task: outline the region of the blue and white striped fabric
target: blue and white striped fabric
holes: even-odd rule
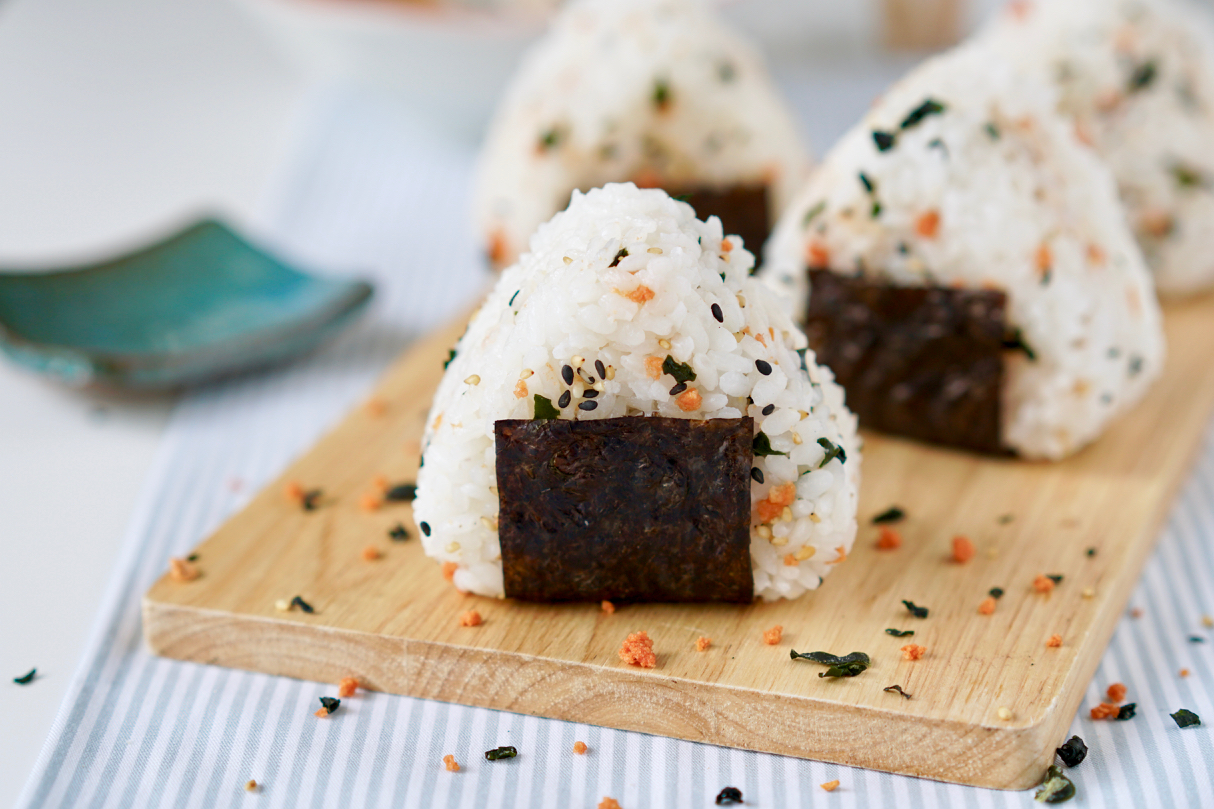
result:
[[[262,228],[264,237],[310,264],[373,273],[382,291],[371,317],[336,343],[287,367],[202,388],[182,400],[171,421],[93,638],[19,807],[48,807],[595,807],[607,795],[625,807],[707,807],[724,785],[738,786],[751,807],[1025,807],[1031,795],[981,790],[656,737],[381,694],[350,698],[333,721],[317,722],[311,713],[330,686],[153,658],[141,644],[139,596],[165,570],[167,557],[186,553],[342,416],[408,342],[465,307],[487,283],[465,221],[471,150],[420,134],[369,103],[331,102],[300,148]],[[1143,615],[1122,620],[1072,728],[1092,749],[1087,761],[1073,772],[1083,807],[1214,807],[1214,634],[1199,619],[1214,610],[1214,438],[1177,504],[1132,603]],[[1127,682],[1139,714],[1129,722],[1093,722],[1085,717],[1108,683]],[[1181,731],[1167,715],[1184,706],[1205,717],[1208,725]],[[518,747],[519,758],[490,764],[481,752],[506,743]],[[441,757],[451,752],[464,768],[457,775],[444,771]],[[576,739],[590,745],[586,756],[571,754]],[[826,794],[818,784],[839,779],[839,790]],[[244,791],[249,778],[262,785],[255,794]]]

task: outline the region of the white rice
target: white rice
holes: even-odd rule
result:
[[[1159,309],[1144,260],[1129,231],[1109,172],[1054,111],[1049,88],[1019,75],[987,48],[971,44],[925,63],[889,90],[828,156],[781,221],[767,247],[764,276],[799,317],[804,315],[811,252],[828,258],[831,269],[908,286],[935,285],[1001,289],[1009,295],[1007,319],[1037,356],[1032,362],[1023,352],[1008,353],[1002,416],[1004,444],[1026,457],[1057,459],[1074,452],[1098,436],[1110,420],[1140,398],[1161,368],[1164,348]],[[899,132],[906,115],[930,97],[946,108]],[[920,234],[917,222],[933,210],[940,217],[934,237]],[[873,131],[897,133],[896,145],[884,152],[877,148]],[[859,177],[862,171],[875,190],[868,192]]]
[[[529,252],[503,274],[461,340],[434,399],[424,440],[424,464],[419,473],[415,515],[423,527],[425,553],[439,561],[459,563],[453,582],[462,590],[493,596],[504,595],[498,534],[494,426],[497,419],[532,419],[536,393],[556,403],[567,389],[560,372],[578,356],[603,389],[592,413],[577,408],[585,382],[575,379],[572,402],[561,411],[561,418],[596,419],[652,415],[700,419],[751,417],[780,454],[753,459],[765,483],[751,482],[751,500],[756,505],[778,486],[795,483],[796,500],[768,525],[752,524],[751,545],[756,595],[766,599],[792,598],[816,587],[854,543],[861,457],[853,418],[829,372],[797,354],[807,341],[768,290],[748,276],[754,258],[740,246],[727,251],[718,218],[698,222],[691,207],[657,191],[621,184],[574,194],[571,205],[536,232]],[[674,381],[666,374],[655,380],[647,372],[646,359],[669,357],[692,366],[702,405],[687,413],[669,393]],[[819,438],[844,447],[847,459],[827,462]],[[655,295],[642,304],[625,297],[643,284]],[[595,360],[613,369],[614,378],[596,379]],[[761,374],[755,360],[770,362],[771,374]],[[718,303],[724,322],[717,322],[710,307]],[[614,268],[609,266],[623,248],[629,252]]]
[[[669,186],[704,185],[719,189],[738,184],[770,183],[769,208],[776,217],[804,179],[810,164],[803,140],[756,51],[730,31],[702,0],[575,0],[566,6],[543,41],[527,56],[495,116],[481,154],[473,212],[488,253],[500,267],[514,262],[535,229],[567,204],[571,191],[622,181]]]
[[[1214,35],[1208,11],[1182,0],[1054,0],[1023,4],[1004,13],[984,36],[994,47],[1040,81],[1052,82],[1058,91],[1058,110],[1072,120],[1080,137],[1092,145],[1113,170],[1134,231],[1150,265],[1161,293],[1187,294],[1214,285],[1214,85]]]

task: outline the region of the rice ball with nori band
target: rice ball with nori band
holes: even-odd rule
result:
[[[1214,285],[1214,156],[1209,145],[1214,142],[1214,30],[1208,10],[1182,0],[1069,0],[1062,2],[1024,2],[1008,8],[983,36],[1023,70],[1057,88],[1057,109],[1073,122],[1076,133],[1105,159],[1115,175],[1133,229],[1161,293],[1185,294]]]
[[[575,195],[569,207],[538,230],[522,260],[506,270],[468,327],[437,391],[424,438],[425,465],[419,470],[415,515],[432,529],[422,538],[427,555],[457,566],[453,583],[462,590],[493,596],[514,595],[506,586],[500,528],[517,513],[538,514],[530,528],[579,520],[583,502],[604,514],[599,490],[541,494],[525,504],[507,504],[498,482],[524,486],[529,478],[557,481],[583,473],[582,463],[609,464],[614,457],[569,458],[567,454],[645,434],[644,446],[614,444],[625,457],[654,457],[687,430],[663,430],[666,419],[687,424],[700,446],[717,447],[707,428],[723,432],[722,472],[682,480],[683,458],[670,458],[673,472],[660,487],[641,487],[653,469],[624,470],[638,480],[635,490],[622,491],[618,477],[605,481],[618,510],[648,508],[694,510],[685,530],[693,534],[702,515],[707,525],[717,505],[683,503],[683,491],[723,486],[727,465],[732,496],[740,491],[742,544],[750,577],[747,597],[792,598],[817,587],[854,541],[860,456],[854,418],[844,405],[842,391],[805,348],[805,337],[781,309],[773,295],[748,274],[753,258],[723,235],[719,220],[698,221],[691,207],[658,190],[615,184]],[[586,546],[603,558],[648,530],[600,532],[589,518],[578,531],[552,531],[562,544],[554,558],[585,558]],[[503,467],[503,430],[521,430],[523,443],[553,440],[560,450],[533,467]],[[690,579],[715,561],[692,556],[673,560],[669,576]],[[663,546],[630,550],[635,565],[664,557]],[[610,578],[611,570],[568,570],[559,585],[586,577]],[[746,422],[740,459],[735,428]],[[586,437],[582,444],[568,444],[570,435]],[[621,600],[646,600],[634,591]]]
[[[1049,88],[1021,75],[988,48],[970,44],[924,63],[889,90],[829,154],[782,219],[769,244],[764,277],[803,321],[819,360],[833,369],[862,425],[991,453],[1009,450],[1029,458],[1059,459],[1092,442],[1112,419],[1139,399],[1160,371],[1164,352],[1161,318],[1148,270],[1125,222],[1110,172],[1054,111]],[[812,295],[808,270],[819,272]],[[988,425],[983,436],[970,426]]]
[[[695,0],[572,0],[523,63],[494,118],[481,153],[474,202],[475,219],[492,263],[501,268],[515,261],[535,229],[567,204],[571,192],[623,181],[663,189],[690,202],[701,218],[719,215],[727,233],[741,235],[752,254],[761,248],[780,211],[805,178],[810,162],[799,131],[757,52],[719,20],[710,4]]]

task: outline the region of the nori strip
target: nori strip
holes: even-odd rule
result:
[[[495,423],[499,501],[499,528],[506,597],[535,601],[718,601],[748,603],[754,598],[749,535],[753,418],[702,420],[654,417],[629,417],[586,421],[503,420]]]
[[[666,189],[671,196],[681,195],[695,210],[699,219],[705,220],[710,216],[718,216],[721,220],[725,235],[736,234],[742,238],[745,246],[755,257],[757,268],[762,260],[762,248],[767,239],[772,225],[768,203],[768,188],[766,184],[744,184],[718,188],[705,186],[670,188]]]
[[[1001,392],[1004,382],[1005,293],[999,291],[962,290],[934,287],[900,287],[843,276],[828,270],[809,270],[812,290],[807,310],[807,335],[820,363],[830,367],[846,391],[848,404],[866,427],[922,440],[991,454],[1008,455],[1001,442]]]

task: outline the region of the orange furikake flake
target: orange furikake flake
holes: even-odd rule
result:
[[[487,253],[492,264],[499,265],[505,263],[509,253],[509,244],[506,236],[503,230],[498,229],[491,234]]]
[[[513,392],[516,398],[526,398],[528,394],[528,387],[525,381],[521,379],[517,381]]]
[[[327,718],[330,714],[327,708],[321,707],[314,712],[314,716],[318,718]]]
[[[756,504],[755,510],[760,523],[770,523],[781,516],[784,508],[791,505],[796,500],[796,488],[795,483],[789,482],[772,488],[765,499]]]
[[[776,625],[762,632],[762,636],[763,642],[768,645],[777,645],[782,640],[782,625]]]
[[[1055,582],[1047,576],[1043,574],[1039,574],[1035,578],[1032,585],[1034,590],[1041,593],[1047,593],[1052,591],[1055,586]]]
[[[711,639],[705,636],[702,636],[697,639],[695,646],[697,652],[705,652],[711,645]]]
[[[830,260],[830,254],[828,249],[825,244],[815,238],[809,244],[807,248],[807,265],[809,269],[824,269],[829,268]]]
[[[785,556],[782,563],[786,566],[798,566],[799,562],[794,555],[790,553]]]
[[[169,577],[175,581],[184,582],[195,580],[200,574],[198,568],[187,559],[177,558],[170,558],[169,563]]]
[[[460,627],[473,627],[481,625],[483,621],[482,617],[478,611],[474,610],[469,610],[460,615],[459,621]]]
[[[304,488],[296,481],[289,481],[284,488],[284,494],[287,499],[292,502],[302,504],[306,495]]]
[[[924,238],[934,238],[938,233],[940,221],[940,215],[938,211],[933,209],[923,213],[916,218],[915,223],[915,229],[917,234]]]
[[[952,539],[953,555],[954,561],[958,563],[965,563],[974,557],[975,553],[975,549],[973,544],[966,536],[957,536]]]
[[[584,742],[580,741],[576,741],[573,746],[573,750],[576,754],[580,755],[584,755],[588,750],[588,746]]]
[[[441,568],[443,577],[448,581],[453,581],[454,574],[458,570],[459,566],[457,563],[448,561],[449,562],[443,562]]]
[[[644,630],[629,634],[619,649],[619,657],[623,662],[645,668],[653,668],[656,664],[656,655],[653,651],[653,641]]]
[[[1179,676],[1183,678],[1190,676],[1190,670],[1186,668],[1182,668],[1179,673]]]
[[[386,412],[387,406],[385,402],[382,398],[376,396],[367,400],[364,405],[365,410],[369,415],[376,416],[381,416]]]
[[[663,373],[662,367],[663,361],[661,358],[651,356],[646,358],[644,363],[647,376],[655,380],[660,379]]]
[[[825,783],[821,784],[821,788],[828,792],[832,792],[840,786],[840,781],[836,779]]]
[[[1128,689],[1123,683],[1114,683],[1107,688],[1106,695],[1109,701],[1113,703],[1118,703],[1124,701]]]
[[[734,245],[730,239],[727,238],[722,240],[721,244],[721,248],[722,252],[729,253],[734,249]]]
[[[369,492],[362,495],[359,502],[360,508],[366,511],[377,511],[382,505],[382,498],[375,494]]]
[[[1049,648],[1060,648],[1063,644],[1062,635],[1054,634],[1047,639],[1046,646]]]
[[[605,613],[610,614],[614,614],[616,610],[615,606],[612,602],[608,600],[601,601],[601,610]]]
[[[624,297],[633,302],[639,304],[643,304],[654,298],[656,293],[646,285],[642,284],[637,286],[634,290],[624,293]]]
[[[447,771],[452,772],[460,772],[460,765],[455,760],[454,755],[448,754],[443,757],[443,762]]]
[[[352,677],[344,677],[339,681],[338,688],[338,694],[339,698],[345,698],[353,696],[359,686],[358,680]]]
[[[373,488],[382,493],[385,493],[392,487],[386,475],[380,474],[371,479]]]
[[[361,558],[365,561],[374,561],[380,558],[381,554],[377,548],[373,546],[366,546],[361,553]]]
[[[989,596],[982,601],[978,608],[978,613],[985,615],[990,615],[994,613],[997,601],[993,596]]]
[[[1053,256],[1052,251],[1048,244],[1042,243],[1037,249],[1034,256],[1035,267],[1040,275],[1043,275],[1051,269],[1053,265]]]
[[[825,562],[829,565],[835,565],[843,563],[847,560],[847,554],[844,546],[839,546],[834,549],[838,555],[835,559]]]
[[[1095,720],[1108,719],[1116,716],[1121,712],[1118,706],[1107,703],[1102,703],[1091,709],[1090,714],[1091,718]]]
[[[604,797],[602,801],[598,805],[597,809],[621,809],[620,805],[614,798]]]
[[[880,530],[877,548],[884,550],[896,549],[900,547],[902,543],[902,538],[900,532],[893,528],[886,526],[882,526]]]
[[[909,644],[900,648],[900,651],[902,651],[904,660],[913,661],[921,659],[924,655],[926,651],[926,647],[913,644]]]
[[[677,396],[676,395],[675,402],[683,412],[691,412],[696,410],[702,405],[702,395],[694,388],[689,388],[685,391]]]
[[[1107,257],[1105,252],[1099,245],[1093,244],[1088,244],[1086,253],[1089,262],[1095,265],[1104,265]]]

